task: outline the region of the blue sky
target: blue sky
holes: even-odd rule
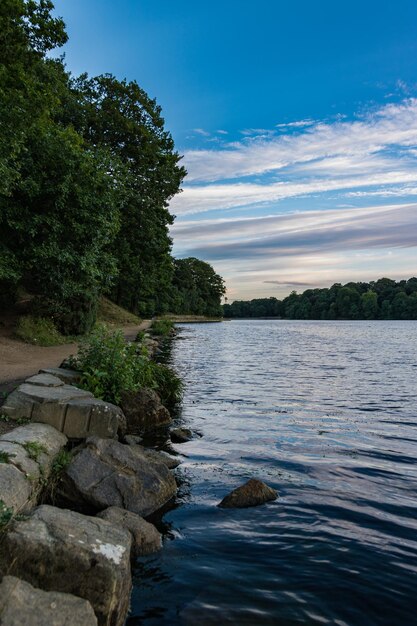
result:
[[[183,191],[170,205],[177,218],[172,232],[177,256],[195,255],[210,262],[226,278],[229,299],[287,295],[288,291],[352,280],[369,280],[385,275],[397,279],[417,274],[416,254],[417,236],[417,4],[414,0],[344,1],[276,0],[193,0],[56,0],[56,10],[66,21],[70,39],[65,49],[68,68],[76,74],[85,71],[93,75],[106,72],[136,80],[163,108],[167,128],[171,131],[189,172]]]

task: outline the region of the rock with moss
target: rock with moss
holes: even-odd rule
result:
[[[0,623],[5,626],[97,626],[97,619],[91,605],[88,601],[70,594],[55,592],[46,592],[31,585],[24,581],[12,576],[5,576],[0,585]]]
[[[125,528],[131,533],[132,539],[132,554],[137,557],[151,554],[159,550],[162,546],[162,537],[154,525],[148,522],[138,515],[129,511],[116,507],[109,507],[97,515],[99,517],[108,521],[117,527],[121,528]]]
[[[112,506],[123,508],[145,517],[158,510],[174,497],[177,489],[175,480],[164,462],[156,459],[151,459],[136,446],[122,444],[114,440],[93,437],[86,440],[85,444],[75,451],[72,461],[64,471],[59,488],[60,497],[73,507],[96,512]]]
[[[44,505],[37,508],[29,518],[15,522],[0,544],[0,571],[2,575],[10,575],[18,577],[46,591],[53,591],[76,595],[91,603],[100,626],[123,626],[128,608],[131,584],[130,558],[131,546],[131,535],[126,529],[116,527],[106,520],[90,517],[71,511]]]

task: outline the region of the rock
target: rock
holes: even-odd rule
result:
[[[86,440],[86,445],[79,448],[71,462],[64,472],[59,490],[62,497],[74,506],[94,511],[99,511],[112,506],[121,507],[145,517],[161,508],[176,494],[176,481],[164,463],[150,458],[140,451],[138,446],[129,446],[110,439],[102,439],[92,437]]]
[[[41,477],[46,478],[49,476],[53,460],[58,453],[67,443],[67,437],[49,425],[38,423],[32,423],[19,427],[0,436],[0,452],[9,457],[8,463],[15,466],[27,476],[32,479],[36,479]]]
[[[40,373],[25,380],[25,383],[34,385],[38,385],[46,387],[58,387],[63,386],[64,383],[60,379],[53,375],[44,373]]]
[[[0,498],[5,506],[17,513],[28,511],[35,503],[40,480],[49,477],[52,464],[56,455],[67,442],[67,437],[47,424],[26,424],[0,436],[0,457],[2,461],[0,465]]]
[[[159,550],[162,546],[162,539],[161,535],[155,527],[138,515],[129,511],[116,507],[111,507],[99,513],[97,516],[108,521],[118,528],[125,528],[132,534],[132,551],[135,556],[142,556],[150,554]]]
[[[4,536],[0,545],[0,569],[3,575],[7,574],[18,577],[47,591],[56,591],[76,595],[90,602],[96,614],[99,626],[123,626],[128,607],[131,583],[130,561],[131,541],[130,535],[125,529],[117,528],[105,520],[85,516],[75,512],[44,505],[37,508],[29,519],[22,521],[14,522],[12,528]]]
[[[19,513],[26,512],[30,507],[30,502],[33,487],[30,482],[21,471],[14,466],[7,463],[0,463],[0,504],[3,503],[8,509],[12,509],[14,513]]]
[[[35,422],[45,423],[50,425],[72,439],[82,439],[92,435],[104,437],[116,437],[120,426],[124,424],[124,417],[120,408],[110,403],[94,398],[91,393],[63,383],[56,376],[57,385],[50,385],[54,378],[51,374],[39,374],[20,386],[8,396],[2,408],[2,412],[13,419],[28,418]],[[41,384],[43,380],[46,384]]]
[[[140,448],[140,452],[150,459],[165,464],[168,469],[174,469],[180,465],[182,461],[175,457],[163,451],[155,451],[157,450],[143,448],[142,446],[136,446],[132,449]]]
[[[126,392],[122,394],[121,405],[123,412],[126,417],[128,433],[138,433],[168,424],[172,421],[168,410],[161,404],[161,400],[156,392],[150,389],[143,388],[135,392]]]
[[[243,485],[237,488],[224,497],[218,506],[224,508],[242,508],[260,505],[278,498],[278,493],[273,489],[261,481],[256,479],[251,479]]]
[[[124,438],[124,443],[126,443],[128,445],[137,445],[141,443],[143,439],[142,438],[142,437],[135,435],[126,435]]]
[[[176,428],[171,431],[170,434],[171,441],[174,443],[183,443],[191,441],[193,437],[193,434],[191,430],[186,428]]]
[[[56,377],[66,384],[75,385],[79,383],[81,379],[81,372],[71,369],[60,367],[58,368],[53,368],[41,369],[40,372],[41,373],[52,375]]]
[[[5,576],[0,586],[0,622],[2,626],[97,626],[97,620],[90,603],[84,599],[68,594],[56,592],[46,592],[36,588],[26,582],[11,576]]]

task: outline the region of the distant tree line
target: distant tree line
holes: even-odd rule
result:
[[[317,289],[309,289],[298,295],[295,291],[281,301],[273,297],[246,301],[235,301],[231,304],[223,304],[224,317],[231,318],[278,317],[293,319],[318,319],[324,320],[347,319],[351,320],[360,319],[417,319],[417,278],[411,278],[407,280],[395,281],[385,277],[369,283],[361,282],[356,283],[352,282],[342,285],[338,283],[329,288]]]
[[[86,332],[93,325],[99,294],[106,293],[117,303],[140,315],[163,313],[172,309],[204,314],[219,310],[224,285],[209,265],[194,259],[175,261],[171,255],[172,242],[168,230],[174,218],[168,211],[168,202],[178,191],[186,173],[170,134],[165,129],[160,107],[134,82],[121,81],[108,74],[92,78],[85,74],[75,78],[67,72],[62,59],[52,58],[49,53],[67,41],[64,22],[52,16],[53,3],[48,0],[2,0],[0,8],[0,303],[7,307],[22,287],[33,296],[32,305],[35,314],[52,318],[63,333]],[[188,272],[193,278],[186,287],[183,276]]]

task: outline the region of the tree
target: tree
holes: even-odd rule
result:
[[[114,254],[117,261],[118,277],[110,293],[116,302],[137,313],[148,315],[163,311],[167,304],[167,296],[174,266],[170,255],[172,243],[168,230],[174,219],[168,210],[168,202],[178,192],[186,171],[178,164],[181,158],[174,148],[172,137],[165,129],[160,107],[135,82],[119,81],[111,75],[105,75],[90,79],[85,74],[71,84],[79,106],[73,108],[69,119],[93,149],[107,149],[121,175],[116,184],[123,190],[123,204],[120,216],[120,232],[114,246]]]
[[[171,297],[171,310],[175,313],[181,313],[211,316],[222,316],[221,299],[225,292],[225,285],[223,279],[214,270],[210,264],[195,258],[191,257],[189,258],[174,260],[174,266],[173,287]]]

